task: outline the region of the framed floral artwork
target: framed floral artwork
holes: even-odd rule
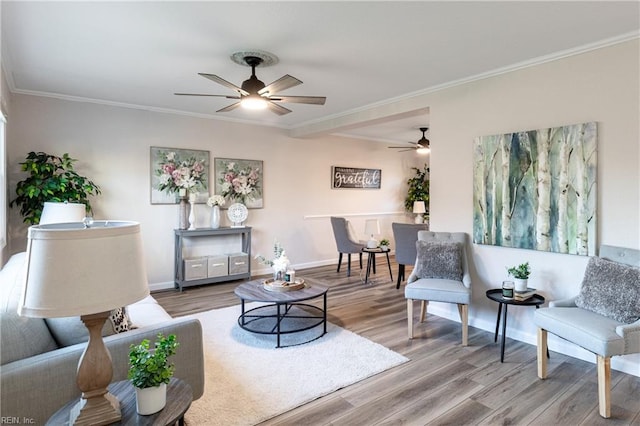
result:
[[[156,147],[151,146],[150,150],[151,190],[151,204],[177,204],[181,194],[187,196],[191,194],[196,194],[196,203],[203,203],[207,201],[209,188],[208,177],[210,168],[209,151]]]
[[[226,207],[234,203],[242,203],[248,208],[263,208],[263,161],[259,160],[232,159],[224,158],[214,158],[215,189],[215,193],[224,196],[226,203]]]

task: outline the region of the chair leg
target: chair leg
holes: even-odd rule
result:
[[[408,331],[408,335],[409,339],[413,339],[413,299],[407,299],[407,309]]]
[[[546,358],[547,350],[547,331],[541,328],[538,328],[537,335],[537,367],[538,377],[541,379],[547,379],[547,356]]]
[[[605,357],[597,354],[597,364],[598,386],[599,410],[599,414],[604,418],[608,418],[611,416],[610,409],[610,396],[611,380],[610,357]]]
[[[362,255],[363,257],[362,253],[359,253],[359,261],[361,271],[363,268],[363,260],[361,259],[363,259]]]
[[[425,317],[427,309],[428,301],[424,300],[421,301],[420,319],[420,323],[424,322]]]
[[[462,346],[468,346],[468,304],[457,304],[461,320],[462,332]]]
[[[347,277],[350,277],[351,271],[351,255],[349,252],[347,255]]]
[[[404,275],[405,271],[404,272],[405,266],[406,265],[400,264],[399,263],[398,276],[396,288],[397,289],[399,289],[402,281],[404,279]]]
[[[342,264],[343,253],[340,252],[339,254],[339,258],[338,263],[337,272],[340,272],[341,262]]]

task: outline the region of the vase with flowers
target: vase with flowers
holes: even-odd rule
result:
[[[207,201],[207,205],[212,208],[211,219],[211,228],[216,229],[220,227],[220,207],[225,205],[225,200],[223,196],[219,195],[214,195],[209,197]]]
[[[274,281],[285,281],[285,276],[286,272],[290,265],[290,262],[282,245],[276,241],[274,244],[273,253],[274,251],[274,258],[270,260],[261,255],[256,255],[255,258],[261,263],[265,265],[270,266],[273,268],[274,277],[273,278]]]
[[[154,172],[159,180],[157,187],[159,191],[176,194],[176,200],[180,203],[179,212],[179,229],[186,229],[189,225],[189,201],[194,200],[191,204],[195,203],[195,198],[189,195],[196,194],[200,191],[206,191],[206,171],[205,161],[192,155],[181,158],[175,151],[163,151],[159,152],[160,160],[157,167]]]

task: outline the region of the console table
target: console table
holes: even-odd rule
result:
[[[243,279],[247,279],[251,277],[251,227],[221,227],[216,229],[210,228],[200,228],[193,230],[185,230],[175,229],[174,268],[174,286],[181,291],[183,287]],[[243,273],[230,274],[221,276],[190,280],[185,280],[183,263],[184,259],[184,240],[188,238],[214,238],[228,235],[237,235],[240,239],[241,251],[247,254],[248,260],[248,268],[247,272]],[[217,253],[211,253],[212,255]]]

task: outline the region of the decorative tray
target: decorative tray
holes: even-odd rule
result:
[[[280,280],[275,280],[271,278],[264,281],[263,286],[265,290],[277,292],[285,292],[290,291],[299,290],[305,287],[304,279],[298,278],[292,283],[290,283]]]

